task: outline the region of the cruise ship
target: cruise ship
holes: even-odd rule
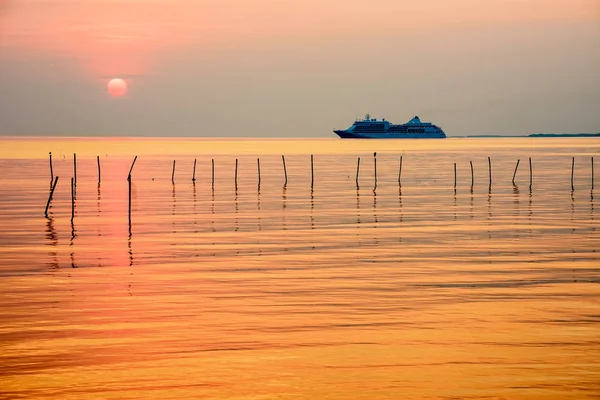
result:
[[[342,138],[373,139],[395,139],[406,138],[410,139],[423,138],[447,138],[444,132],[440,127],[428,122],[422,122],[417,115],[405,124],[395,125],[384,119],[379,120],[371,117],[368,113],[364,119],[359,119],[349,128],[345,130],[334,130],[335,133]]]

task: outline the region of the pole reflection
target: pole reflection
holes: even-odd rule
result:
[[[50,268],[57,269],[59,268],[58,255],[57,249],[58,243],[58,237],[54,225],[54,220],[52,216],[51,216],[49,211],[49,215],[46,219],[46,237],[48,240],[48,245],[51,246],[51,250],[49,251],[49,255],[52,259],[49,264]]]
[[[456,188],[454,188],[453,203],[453,220],[456,221],[457,221],[457,192]]]
[[[310,216],[311,230],[315,230],[314,215],[314,193],[311,187],[310,206]],[[314,235],[311,235],[312,246],[312,250],[315,250],[316,248],[315,242]]]
[[[239,209],[238,192],[236,186],[234,201],[234,210],[235,224],[234,231],[237,233],[239,230],[239,216],[238,218]],[[240,252],[239,240],[237,235],[235,235],[236,256],[239,256]]]
[[[574,234],[575,234],[576,230],[575,223],[575,204],[574,191],[572,190],[571,189],[570,196],[571,201],[570,206],[571,211],[570,215],[571,219],[572,229],[571,233]]]
[[[257,226],[258,232],[262,231],[261,210],[261,202],[260,189],[257,193]],[[262,256],[262,251],[260,239],[260,235],[257,235],[256,245],[258,250],[258,256]]]
[[[215,221],[215,209],[214,205],[215,203],[215,199],[214,188],[211,192],[211,229],[214,234],[216,232]],[[212,244],[214,245],[214,241]]]
[[[262,230],[261,211],[261,201],[260,190],[257,194],[257,223],[258,231],[261,232]]]
[[[399,184],[398,189],[398,204],[399,222],[401,226],[403,222],[403,209],[402,192],[402,188],[401,184]],[[403,240],[402,235],[398,234],[398,242],[402,244]],[[400,176],[399,174],[399,178],[400,180]]]
[[[377,194],[375,190],[373,192],[373,218],[374,224],[373,222],[374,233],[373,240],[375,245],[379,244],[378,235],[377,231],[376,231],[378,223],[377,204]]]
[[[373,222],[374,220],[373,228],[377,228],[378,221],[377,206],[377,194],[374,190],[373,195]]]
[[[132,236],[131,222],[129,225],[128,244],[129,264],[129,266],[133,266],[134,262],[134,259],[132,247]]]
[[[234,214],[235,224],[234,231],[237,232],[239,231],[239,216],[238,218],[239,209],[238,192],[236,189],[234,199]]]
[[[211,191],[211,229],[212,233],[216,233],[215,218],[215,210],[214,205],[215,199],[214,188],[214,184]],[[215,249],[215,243],[214,236],[213,234],[212,248]],[[213,257],[216,257],[216,252],[215,250],[212,254]]]
[[[403,208],[402,191],[402,187],[403,186],[399,185],[398,190],[398,204],[399,218],[399,222],[402,223],[403,221]]]
[[[176,220],[175,215],[176,217],[176,206],[177,202],[176,197],[176,190],[174,182],[172,185],[172,226],[173,230],[172,233],[175,234],[177,233],[176,224]],[[175,243],[173,243],[173,246],[175,246]]]
[[[132,184],[131,179],[128,179],[129,193],[128,217],[128,237],[127,241],[129,258],[129,266],[132,266],[134,262],[132,247],[132,217],[131,219],[132,213]]]
[[[195,178],[192,182],[193,194],[193,211],[194,219],[193,223],[195,228],[194,233],[198,233],[197,222],[197,202],[196,189],[196,185]]]
[[[97,211],[96,216],[97,222],[96,226],[97,230],[97,236],[100,237],[102,236],[102,232],[100,226],[101,206],[100,208],[101,198],[101,188],[99,183],[97,186]],[[100,263],[100,258],[99,261]]]
[[[282,190],[282,228],[285,232],[287,229],[286,211],[287,207],[287,193],[286,195],[287,190],[285,186],[284,186]],[[312,195],[312,189],[311,191],[311,197]]]
[[[474,193],[473,186],[471,186],[470,195],[470,220],[473,220],[474,218]]]
[[[529,192],[528,203],[528,217],[529,233],[530,239],[532,236],[532,220],[533,216],[532,199],[532,192],[530,188]]]
[[[360,200],[360,192],[357,188],[356,193],[356,201],[357,219],[357,229],[360,229],[361,219]]]
[[[517,221],[521,221],[520,197],[520,194],[519,187],[515,184],[512,185],[513,200],[513,204],[516,208],[516,213],[515,217]],[[518,239],[520,235],[520,229],[515,229],[514,232],[515,236],[513,236],[517,239]]]
[[[596,232],[595,217],[595,205],[594,201],[593,188],[590,192],[590,219],[592,228],[591,229],[592,232]],[[592,250],[593,253],[596,253],[596,249],[595,246]]]
[[[492,215],[492,201],[491,186],[488,192],[488,196],[487,205],[488,203],[487,227],[488,239],[491,239],[492,234],[491,236]]]
[[[74,249],[74,241],[77,235],[75,226],[74,222],[74,218],[71,218],[71,235],[70,242],[69,246],[71,250],[70,254],[71,266],[73,268],[77,268],[77,266],[75,262]]]

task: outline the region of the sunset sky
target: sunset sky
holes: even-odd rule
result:
[[[138,136],[283,137],[335,137],[331,130],[347,127],[366,112],[401,124],[415,115],[440,125],[449,136],[488,134],[522,135],[536,132],[555,133],[600,132],[600,0],[591,0],[217,0],[0,0],[0,135]],[[106,87],[112,78],[121,78],[128,86],[124,96],[112,96]]]

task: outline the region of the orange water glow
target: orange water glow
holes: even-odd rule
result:
[[[360,149],[354,140],[213,140],[13,139],[0,142],[1,185],[0,218],[4,231],[0,248],[0,305],[2,390],[16,398],[57,399],[277,399],[460,399],[503,398],[528,400],[597,398],[600,351],[598,344],[598,197],[590,193],[590,156],[599,154],[595,139],[451,139],[436,141],[377,141],[378,191],[373,191],[373,148]],[[49,189],[48,151],[52,151],[55,176],[61,176],[47,219],[42,215]],[[519,169],[514,187],[511,181],[516,160],[533,156],[534,186],[529,192],[527,167]],[[69,181],[73,171],[72,152],[78,152],[78,181],[73,222]],[[128,217],[128,173],[134,154],[140,155],[132,173],[132,207]],[[310,190],[310,157],[315,154],[315,188]],[[289,183],[284,189],[281,153],[286,155]],[[361,155],[360,188],[355,188],[356,155]],[[494,186],[487,188],[488,156],[492,158]],[[574,193],[569,186],[572,155],[576,157]],[[234,164],[239,157],[239,191],[233,187]],[[402,186],[398,186],[398,157],[404,156]],[[98,186],[96,155],[100,155],[103,182]],[[261,157],[262,185],[257,188],[257,157]],[[458,163],[458,185],[454,191],[452,163]],[[211,190],[211,159],[215,159],[215,187]],[[475,186],[471,189],[470,160],[475,165]],[[176,158],[178,167],[172,184],[171,165]],[[191,181],[193,161],[197,160],[196,181]]]

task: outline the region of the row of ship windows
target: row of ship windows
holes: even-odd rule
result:
[[[405,129],[394,130],[396,129],[390,129],[390,131],[413,133],[425,133],[425,129],[419,128],[408,129],[404,128]]]
[[[425,133],[425,128],[389,128],[389,132],[414,133]],[[385,128],[382,126],[373,126],[367,127],[369,126],[359,127],[355,127],[354,131],[359,132],[384,132]]]
[[[381,132],[385,131],[385,127],[383,126],[372,126],[368,127],[366,126],[364,127],[355,127],[355,131],[361,131],[368,132],[377,131],[381,131]]]

